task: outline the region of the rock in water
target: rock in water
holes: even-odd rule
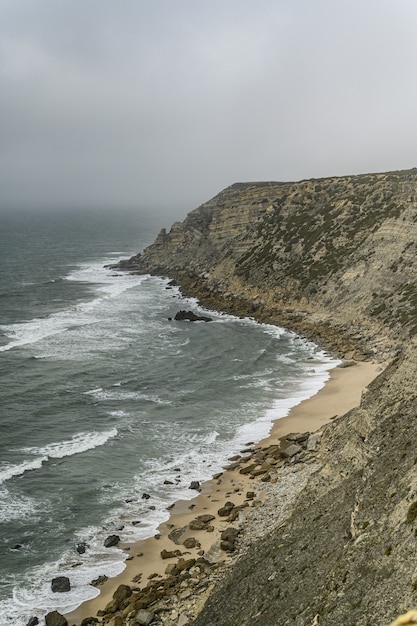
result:
[[[37,626],[39,623],[39,619],[35,616],[28,621],[28,622],[26,626]]]
[[[181,321],[185,320],[192,321],[201,321],[208,322],[212,321],[212,318],[205,316],[199,316],[194,313],[195,312],[189,311],[179,310],[181,311],[177,312],[174,318],[177,321]]]
[[[51,588],[53,592],[60,592],[58,593],[66,592],[70,591],[71,587],[69,578],[65,576],[61,576],[54,578],[51,583]]]
[[[112,547],[116,545],[120,542],[120,537],[117,535],[110,535],[105,539],[104,544],[105,547]]]

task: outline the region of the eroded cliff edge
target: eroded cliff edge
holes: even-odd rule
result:
[[[417,170],[304,181],[297,183],[253,183],[233,185],[174,225],[169,233],[162,231],[153,245],[123,264],[129,269],[174,277],[186,291],[211,306],[276,322],[298,331],[343,354],[360,358],[395,358],[387,370],[372,384],[359,407],[324,428],[320,452],[321,466],[302,493],[289,520],[245,553],[212,595],[196,622],[197,626],[251,624],[270,626],[324,624],[362,625],[389,623],[396,615],[417,604],[417,452],[417,355],[415,337],[417,326],[416,244],[417,240]]]

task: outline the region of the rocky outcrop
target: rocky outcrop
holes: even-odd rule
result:
[[[396,345],[417,331],[417,288],[414,284],[417,268],[417,230],[416,209],[417,169],[369,175],[307,180],[295,183],[261,183],[235,184],[190,213],[182,223],[175,223],[169,232],[163,230],[154,243],[138,255],[122,263],[123,267],[137,271],[172,276],[188,292],[210,306],[250,315],[292,328],[332,347],[345,348],[345,352],[363,351],[394,354]]]
[[[233,185],[174,225],[170,232],[162,231],[154,244],[122,265],[129,270],[169,276],[177,281],[183,290],[210,307],[284,325],[351,359],[393,359],[391,365],[371,384],[359,408],[333,421],[318,434],[288,441],[283,450],[270,452],[262,464],[242,467],[241,471],[270,473],[271,460],[293,463],[314,449],[315,464],[304,490],[298,494],[286,519],[270,519],[270,529],[247,547],[215,588],[194,626],[247,626],[366,625],[372,623],[387,624],[417,604],[417,572],[414,559],[417,531],[417,388],[417,169],[407,171],[302,181],[297,183],[253,183]]]

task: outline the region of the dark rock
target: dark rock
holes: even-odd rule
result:
[[[194,313],[191,311],[179,310],[181,311],[177,312],[174,318],[177,321],[181,321],[186,320],[194,322],[195,321],[201,321],[208,322],[212,321],[212,318],[205,316],[199,316]]]
[[[200,491],[200,485],[199,481],[192,481],[189,487],[189,489],[196,490]]]
[[[114,613],[122,608],[124,601],[128,599],[132,594],[132,589],[127,585],[121,584],[116,590],[113,595],[113,599],[106,605],[105,610],[106,613]]]
[[[95,617],[87,617],[82,620],[80,626],[92,626],[95,624],[99,623],[99,620]]]
[[[54,593],[58,592],[59,593],[67,592],[70,591],[71,587],[69,578],[65,576],[61,576],[54,578],[51,583],[51,588]]]
[[[221,533],[221,540],[230,542],[231,543],[235,543],[239,534],[239,530],[235,528],[231,527],[230,527],[226,529]]]
[[[116,545],[120,542],[120,537],[117,535],[111,535],[107,537],[104,542],[104,545],[106,548],[115,546]]]
[[[228,552],[232,552],[235,551],[235,544],[231,542],[227,541],[221,541],[220,544],[220,548],[224,551]]]
[[[12,550],[19,550],[23,547],[22,544],[15,544],[12,548]]]
[[[163,549],[160,554],[162,559],[174,558],[180,556],[181,556],[181,552],[178,550],[172,551],[168,551],[165,549]]]
[[[83,554],[85,553],[88,546],[88,544],[84,542],[76,545],[76,550],[78,554]]]
[[[108,580],[108,576],[104,575],[100,575],[100,576],[92,581],[91,582],[90,584],[95,587],[97,587],[103,584]]]
[[[196,539],[194,537],[190,537],[186,539],[185,539],[183,543],[183,546],[187,549],[191,549],[195,547],[197,543]]]
[[[26,625],[27,626],[37,626],[39,623],[39,619],[35,616],[30,619]]]
[[[197,519],[201,521],[205,524],[207,524],[211,521],[215,519],[215,516],[210,514],[202,514],[197,517]]]
[[[204,522],[198,519],[193,519],[189,524],[190,531],[191,530],[204,530],[204,529],[206,525]]]
[[[147,493],[143,493],[142,495],[142,499],[150,499],[151,496],[148,494]]]
[[[58,612],[54,611],[49,613],[45,616],[45,625],[48,626],[68,626],[68,622],[66,618]]]
[[[227,517],[231,512],[235,506],[232,502],[226,502],[225,505],[218,510],[218,515],[221,517]]]

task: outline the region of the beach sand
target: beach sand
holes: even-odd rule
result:
[[[254,478],[248,474],[241,474],[238,468],[225,470],[222,475],[203,484],[200,492],[191,500],[179,501],[171,508],[169,520],[161,525],[156,536],[131,545],[118,545],[126,550],[130,560],[126,561],[126,568],[121,574],[105,582],[100,588],[100,595],[93,599],[84,603],[72,613],[66,615],[69,624],[78,626],[85,617],[94,616],[110,602],[116,589],[122,584],[137,588],[146,586],[150,578],[163,577],[168,564],[178,562],[178,556],[164,559],[160,556],[163,549],[169,552],[179,550],[184,559],[196,558],[202,555],[210,560],[227,561],[231,557],[220,548],[220,533],[231,524],[225,518],[218,515],[218,510],[227,502],[232,502],[236,506],[243,505],[251,507],[263,505],[256,495],[247,497],[247,492],[257,492],[257,483],[261,478]],[[279,440],[292,433],[314,432],[330,421],[359,405],[363,393],[367,386],[385,367],[379,363],[371,362],[360,362],[351,367],[337,367],[331,370],[329,379],[321,390],[292,409],[288,416],[275,421],[268,437],[253,446],[257,449],[279,444]],[[213,515],[214,517],[203,530],[192,530],[187,526],[200,515]],[[182,545],[185,539],[194,537],[199,542],[196,547],[187,549]],[[180,536],[176,543],[168,536],[173,531],[177,531]]]

